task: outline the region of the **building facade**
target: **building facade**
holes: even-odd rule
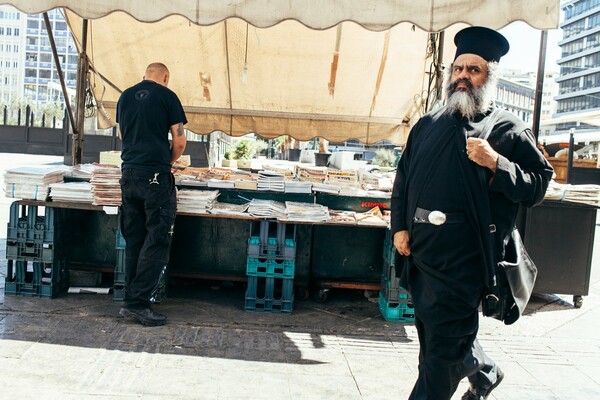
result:
[[[5,104],[10,104],[15,101],[22,100],[31,105],[36,106],[46,103],[63,103],[64,99],[45,23],[42,14],[30,15],[24,14],[9,6],[0,6],[0,79],[2,83],[0,87],[0,101]],[[78,54],[68,27],[60,11],[56,9],[48,12],[49,18],[66,84],[73,94],[76,84]]]
[[[531,126],[533,120],[533,116],[535,96],[535,89],[529,85],[512,78],[506,77],[500,77],[497,87],[496,98],[496,104],[500,107],[504,108],[515,114],[526,123]]]
[[[559,117],[578,112],[600,109],[600,0],[576,0],[563,2],[562,7],[564,19],[561,25],[563,32],[563,38],[559,43],[561,50],[561,57],[558,61],[560,69],[560,75],[556,80],[559,85],[559,92],[557,98],[557,108],[555,116]],[[566,133],[573,127],[579,132],[599,129],[596,127],[576,122],[569,122],[556,125],[556,133]]]

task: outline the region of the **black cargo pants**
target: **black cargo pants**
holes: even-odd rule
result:
[[[133,168],[125,168],[120,183],[122,192],[121,221],[121,229],[126,242],[125,259],[126,284],[125,291],[125,306],[129,308],[144,308],[150,306],[157,291],[161,275],[165,273],[168,262],[176,212],[176,195],[174,177],[170,172],[157,174]]]

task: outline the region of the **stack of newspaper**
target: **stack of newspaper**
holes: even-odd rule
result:
[[[329,221],[335,223],[352,225],[356,225],[356,213],[353,211],[331,210],[329,210]]]
[[[285,180],[285,193],[306,193],[308,194],[312,193],[312,182],[308,181],[289,180]]]
[[[286,218],[286,207],[284,203],[272,200],[252,199],[249,205],[248,212],[253,216],[259,217],[276,218]]]
[[[249,203],[239,204],[235,204],[218,202],[214,202],[211,209],[209,210],[210,214],[224,215],[237,216],[245,216],[249,215],[246,212],[249,206]]]
[[[368,225],[385,226],[389,225],[379,207],[374,207],[368,211],[361,213],[356,212],[356,219],[358,225]]]
[[[183,189],[178,191],[177,196],[177,210],[181,212],[203,214],[207,214],[211,209],[219,194],[219,190],[189,190]]]
[[[324,182],[327,176],[327,167],[316,167],[302,166],[298,165],[296,173],[298,179],[302,181],[317,182],[321,183]]]
[[[228,189],[232,189],[235,188],[235,182],[231,180],[225,179],[223,180],[210,178],[207,182],[208,182],[207,186],[210,188]]]
[[[114,166],[105,166],[93,170],[91,179],[90,181],[92,190],[93,198],[92,204],[97,205],[121,205],[121,188],[119,182],[121,175],[121,168]]]
[[[257,190],[283,192],[285,188],[284,183],[285,177],[283,173],[272,171],[265,170],[261,170],[258,177],[257,184]]]
[[[312,189],[315,192],[320,192],[334,194],[339,194],[340,189],[339,186],[323,183],[321,183],[313,182]]]
[[[327,221],[329,218],[329,212],[327,207],[320,204],[295,202],[285,201],[287,217],[279,219],[283,220],[305,222],[318,222]]]
[[[545,200],[555,200],[600,206],[600,185],[586,184],[579,185],[563,184],[557,183],[553,179],[550,183],[545,195]]]
[[[73,202],[92,203],[93,199],[91,183],[87,182],[60,182],[56,183],[50,184],[50,196],[53,202]]]
[[[45,201],[48,196],[50,183],[63,182],[64,167],[20,167],[12,169],[6,171],[4,175],[4,189],[6,197],[10,198],[29,199]]]

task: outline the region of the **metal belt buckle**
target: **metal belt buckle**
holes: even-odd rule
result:
[[[435,210],[429,213],[428,218],[429,222],[434,225],[441,225],[445,223],[446,221],[446,214],[440,211]]]

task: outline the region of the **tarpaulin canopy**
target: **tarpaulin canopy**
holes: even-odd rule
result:
[[[405,141],[411,124],[420,114],[434,70],[430,66],[437,56],[437,43],[432,44],[428,32],[446,29],[449,39],[464,25],[452,23],[461,22],[499,28],[514,20],[522,20],[537,28],[554,28],[558,26],[559,0],[495,1],[467,0],[425,1],[302,0],[290,1],[268,0],[243,0],[220,2],[209,0],[131,1],[41,0],[35,2],[14,0],[8,3],[30,14],[57,7],[67,7],[67,20],[81,49],[82,18],[90,18],[87,51],[92,69],[90,81],[99,106],[99,123],[103,128],[114,124],[114,108],[120,92],[140,80],[147,64],[157,61],[165,63],[171,71],[169,87],[178,94],[184,105],[189,122],[187,128],[198,133],[208,133],[218,129],[236,137],[253,132],[265,137],[274,137],[285,133],[303,141],[318,136],[337,142],[352,138],[371,144],[384,139],[400,144]],[[443,51],[445,63],[450,62],[454,52],[452,40],[446,40]]]

